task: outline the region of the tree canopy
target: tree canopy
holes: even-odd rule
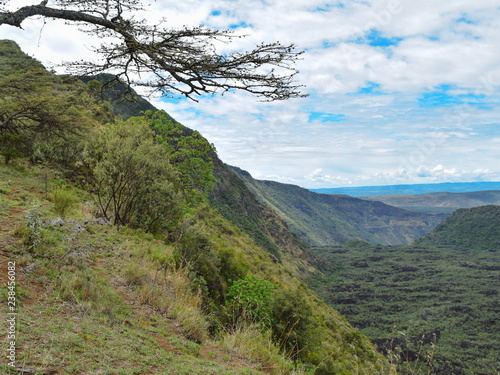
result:
[[[222,42],[228,44],[239,37],[230,30],[217,30],[202,26],[193,27],[185,26],[177,29],[168,27],[166,19],[155,25],[151,25],[144,21],[133,17],[146,8],[142,0],[54,0],[48,7],[48,0],[37,4],[20,7],[13,11],[8,9],[9,0],[2,0],[0,4],[0,26],[7,25],[22,28],[22,23],[29,18],[40,16],[50,19],[61,19],[81,27],[83,31],[93,35],[98,35],[103,41],[101,45],[93,48],[102,58],[100,62],[76,61],[68,63],[68,67],[75,73],[82,75],[93,75],[104,72],[111,72],[127,84],[147,87],[166,96],[184,96],[194,100],[202,94],[223,93],[232,90],[242,90],[256,95],[265,101],[283,100],[295,97],[304,97],[294,79],[296,74],[295,63],[303,52],[297,52],[295,44],[283,45],[279,42],[271,43],[262,43],[250,51],[242,52],[218,53],[216,45]]]

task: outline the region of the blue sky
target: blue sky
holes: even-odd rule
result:
[[[199,0],[179,1],[154,1],[148,19],[152,21],[161,14],[173,26],[202,24],[248,35],[230,48],[247,50],[262,41],[269,42],[295,43],[305,53],[297,65],[300,74],[296,77],[310,97],[274,103],[263,103],[244,93],[202,98],[199,103],[183,100],[155,100],[155,105],[164,109],[185,125],[198,130],[216,146],[223,161],[247,170],[255,177],[291,183],[310,188],[466,181],[500,181],[500,38],[500,6],[497,0],[456,1],[364,0],[328,1],[306,0]],[[24,25],[25,31],[0,29],[0,37],[14,39],[28,52],[49,65],[87,54],[94,41],[78,36],[76,28],[61,34],[62,24],[47,24],[42,31],[39,20]]]

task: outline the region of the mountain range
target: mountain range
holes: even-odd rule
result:
[[[430,193],[443,192],[458,193],[482,191],[493,190],[500,190],[500,182],[457,182],[455,183],[412,184],[379,186],[351,187],[331,188],[309,189],[312,191],[324,194],[343,194],[356,197],[383,195],[410,195]]]
[[[488,205],[500,205],[500,190],[492,190],[488,191],[479,191],[459,193],[441,192],[423,194],[409,195],[384,195],[361,197],[363,199],[380,201],[390,205],[406,209],[412,211],[430,213],[443,213],[448,214],[458,209],[465,208],[470,208]]]
[[[330,246],[339,245],[355,238],[375,244],[393,245],[398,244],[407,244],[428,233],[444,219],[447,215],[439,214],[416,213],[389,205],[382,202],[368,200],[337,194],[333,195],[319,194],[297,186],[270,181],[256,180],[247,172],[235,167],[231,168],[253,193],[258,200],[274,210],[289,226],[291,230],[304,240],[310,246]]]

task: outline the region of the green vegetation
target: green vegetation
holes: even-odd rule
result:
[[[229,287],[226,295],[229,308],[233,319],[236,324],[243,322],[247,322],[261,324],[265,326],[271,326],[270,310],[274,301],[272,295],[273,289],[275,288],[273,284],[265,280],[259,279],[249,273],[245,278],[236,281]]]
[[[399,363],[401,373],[462,374],[497,374],[500,369],[500,332],[497,324],[500,319],[498,293],[500,286],[498,254],[500,250],[498,242],[500,206],[487,206],[479,208],[459,210],[432,232],[413,246],[371,246],[353,241],[343,247],[314,249],[319,258],[330,268],[310,283],[324,300],[347,317],[352,324],[373,340],[389,357],[393,363]]]
[[[46,127],[44,117],[17,122],[19,133],[36,135],[23,150],[22,157],[12,158],[0,167],[0,263],[15,261],[19,271],[19,320],[17,345],[19,366],[41,372],[131,374],[136,373],[195,374],[389,374],[393,369],[370,341],[309,290],[298,274],[315,272],[301,242],[274,216],[260,207],[247,209],[258,213],[254,222],[262,236],[275,235],[264,240],[275,253],[270,253],[210,206],[207,196],[214,183],[212,165],[216,163],[213,147],[196,133],[186,130],[161,112],[127,119],[113,117],[109,103],[98,102],[82,83],[59,79],[40,69],[40,82],[33,78],[33,85],[40,88],[37,100],[61,91],[65,94],[58,97],[55,111],[57,131],[66,136],[53,136],[51,126]],[[0,48],[12,63],[2,65],[2,79],[13,79],[34,63],[11,42],[2,42]],[[5,292],[2,288],[0,302],[5,306]],[[12,145],[0,144],[2,151]],[[287,240],[279,242],[280,233]],[[8,371],[3,361],[0,369]]]

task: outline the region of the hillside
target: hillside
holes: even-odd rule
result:
[[[47,72],[37,61],[23,54],[14,42],[0,41],[1,114],[5,125],[0,128],[0,154],[5,162],[0,167],[0,264],[15,263],[16,287],[7,288],[7,269],[2,267],[0,301],[4,309],[11,294],[16,293],[16,373],[89,374],[103,373],[114,374],[351,374],[388,374],[393,369],[369,340],[307,288],[300,275],[315,273],[304,245],[271,210],[259,204],[214,155],[214,148],[195,131],[188,131],[165,113],[149,111],[140,117],[115,116],[112,106],[93,91],[94,83],[86,85],[72,77],[57,77]],[[219,209],[235,207],[246,211],[243,220],[236,212],[229,213],[244,230],[238,228],[209,205],[208,193],[222,202]],[[3,356],[0,368],[5,372],[12,370]],[[23,116],[20,122],[13,112]]]
[[[272,208],[289,225],[290,229],[310,245],[317,246],[339,245],[355,238],[375,244],[402,244],[409,243],[431,231],[435,226],[443,220],[444,216],[410,212],[402,209],[390,206],[381,202],[371,201],[340,195],[334,195],[318,194],[296,186],[270,181],[261,181],[253,179],[248,173],[238,168],[233,169],[260,201]]]
[[[410,195],[383,195],[362,197],[362,199],[366,199],[380,201],[390,205],[417,212],[434,213],[451,213],[456,210],[462,208],[470,208],[493,204],[496,205],[500,204],[500,190],[492,190],[490,191],[480,191],[461,193],[451,193],[445,192]]]
[[[496,205],[489,205],[467,209],[459,209],[452,214],[442,223],[426,236],[416,241],[415,244],[425,246],[447,246],[458,247],[468,249],[496,249],[500,248],[500,206]]]

